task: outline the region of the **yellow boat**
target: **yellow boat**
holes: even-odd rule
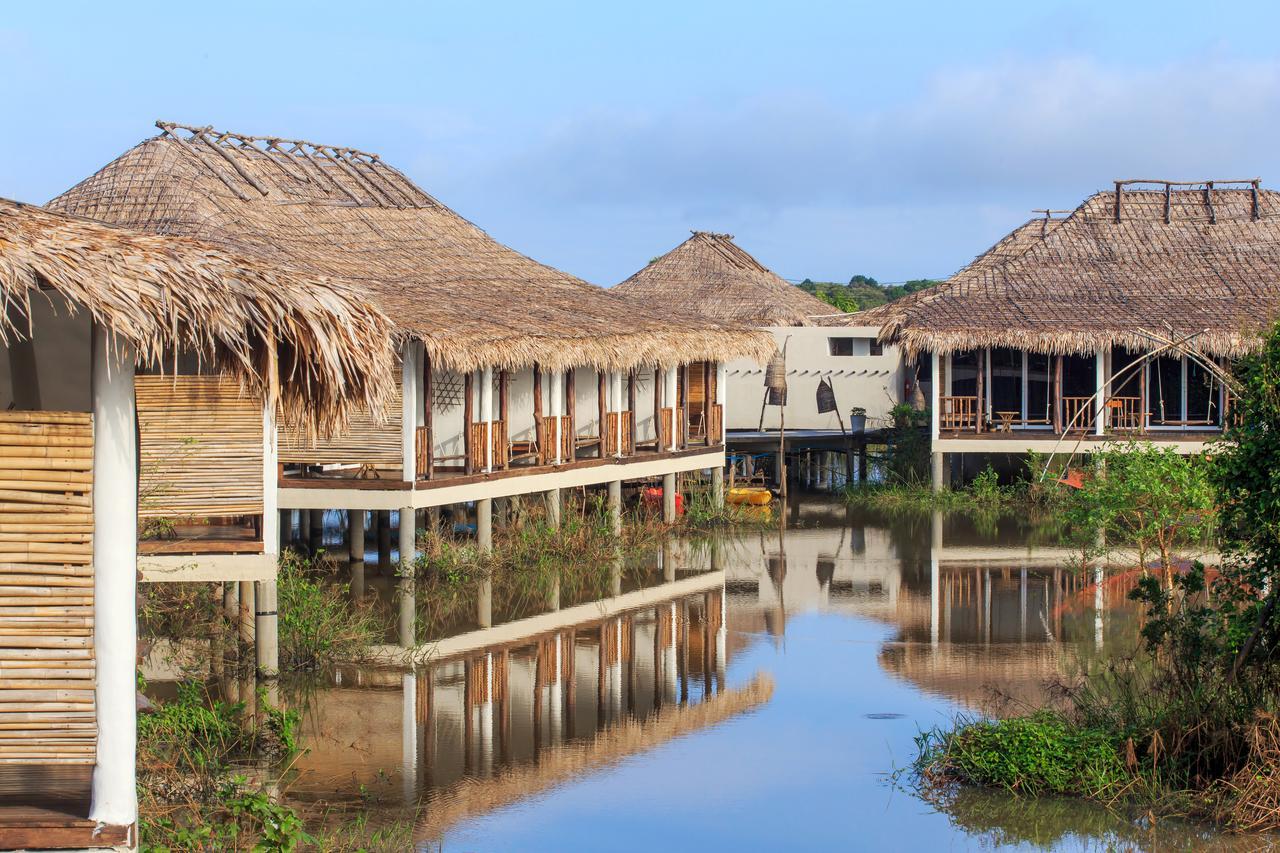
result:
[[[726,498],[727,502],[733,504],[757,506],[763,506],[769,504],[773,498],[772,492],[766,488],[758,487],[734,487],[728,491]]]

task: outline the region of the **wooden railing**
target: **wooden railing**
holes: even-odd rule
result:
[[[558,418],[561,424],[560,443],[560,461],[567,461],[571,459],[574,437],[571,432],[571,426],[569,416],[544,416],[542,434],[544,438],[540,447],[540,464],[553,464],[555,460],[555,439],[556,423]]]
[[[1062,405],[1062,429],[1079,432],[1084,431],[1091,431],[1094,427],[1090,402],[1093,397],[1067,396],[1061,397]]]
[[[625,411],[620,413],[616,412],[607,414],[604,456],[611,456],[617,454],[618,442],[618,425],[620,417],[622,422],[622,455],[629,456],[634,454],[634,417],[632,412]]]
[[[492,470],[499,470],[507,467],[509,460],[509,444],[507,440],[507,424],[499,419],[488,423],[476,422],[471,424],[471,468],[476,471],[483,471],[487,464],[485,436],[487,432],[492,435]]]
[[[433,472],[433,441],[429,431],[426,426],[418,426],[415,431],[415,467],[417,479],[431,479]]]
[[[712,404],[708,407],[706,433],[708,444],[715,444],[722,443],[724,439],[723,428],[723,404]]]
[[[940,398],[939,421],[941,430],[953,430],[976,429],[977,423],[976,416],[977,396],[944,396]]]
[[[672,445],[672,424],[674,420],[676,432],[676,438],[675,442],[677,447],[683,446],[685,432],[684,411],[683,407],[676,408],[664,407],[661,411],[658,436],[659,440],[658,452],[669,451]]]
[[[1105,404],[1106,417],[1108,422],[1104,425],[1109,429],[1124,432],[1137,432],[1143,429],[1140,400],[1138,397],[1111,397]]]
[[[92,564],[94,524],[91,502],[94,468],[93,423],[87,412],[0,412],[0,479],[4,480],[0,504],[0,596],[4,602],[4,638],[0,645],[0,697],[6,725],[0,735],[0,764],[94,764],[96,751],[94,695],[94,573]]]

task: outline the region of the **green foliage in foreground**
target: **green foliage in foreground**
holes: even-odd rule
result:
[[[1004,789],[1013,793],[1035,796],[1047,794],[1075,794],[1102,800],[1115,799],[1129,786],[1131,779],[1115,736],[1103,730],[1074,725],[1056,714],[1042,712],[1029,717],[967,723],[952,731],[933,730],[918,736],[921,769],[939,782],[955,781]]]
[[[321,557],[304,557],[289,549],[280,557],[277,581],[279,624],[279,659],[282,670],[290,671],[321,669],[341,661],[360,660],[366,653],[367,648],[378,641],[382,634],[378,618],[370,601],[353,602],[349,592],[349,585],[333,583],[325,577],[335,569]]]

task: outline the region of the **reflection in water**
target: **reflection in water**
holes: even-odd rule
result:
[[[465,622],[441,631],[416,670],[346,667],[302,698],[305,752],[297,761],[286,789],[298,801],[347,804],[372,816],[415,820],[415,839],[466,849],[575,849],[651,847],[654,814],[679,847],[949,847],[1088,846],[1177,847],[1205,841],[1199,832],[1167,823],[1154,832],[1114,813],[1078,802],[1016,800],[998,793],[968,791],[933,807],[892,789],[883,775],[914,758],[914,734],[966,710],[1000,710],[1043,702],[1047,683],[1096,656],[1130,650],[1136,638],[1136,614],[1121,592],[1097,583],[1098,572],[1066,568],[1072,553],[1014,519],[986,519],[980,527],[964,517],[856,515],[838,502],[795,500],[777,513],[787,527],[739,531],[712,544],[668,541],[639,570],[614,562],[600,585],[584,586],[569,576],[515,608],[495,590],[468,605]],[[371,571],[366,581],[372,592],[386,581]]]

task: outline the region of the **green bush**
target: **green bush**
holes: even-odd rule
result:
[[[1113,799],[1130,783],[1120,745],[1106,730],[1076,726],[1055,713],[1043,712],[1028,717],[966,723],[952,731],[931,731],[920,736],[921,753],[920,768],[928,777],[939,782],[956,782],[999,788],[1023,795],[1076,795],[1099,799]]]
[[[377,642],[382,634],[371,602],[352,602],[348,585],[328,582],[324,579],[323,556],[305,558],[291,550],[280,556],[278,579],[279,659],[282,670],[306,670],[323,668],[341,661],[358,660],[364,657],[368,647]]]

